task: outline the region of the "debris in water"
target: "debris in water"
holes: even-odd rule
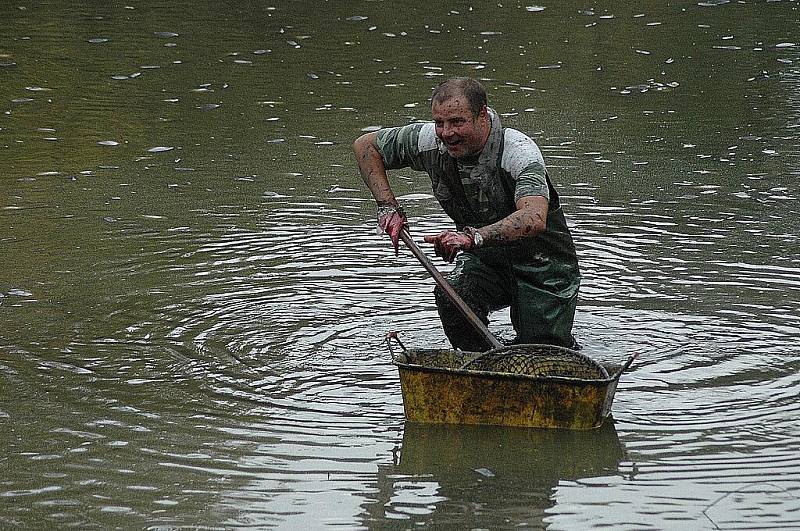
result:
[[[7,296],[25,297],[29,297],[33,296],[33,293],[26,290],[13,288],[6,293]]]

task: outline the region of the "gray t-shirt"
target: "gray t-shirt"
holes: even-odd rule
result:
[[[480,154],[456,160],[460,180],[471,207],[483,216],[491,217],[492,206],[489,199],[491,182],[490,177],[497,164],[493,150],[501,134],[503,138],[503,151],[499,168],[511,175],[514,182],[514,203],[524,196],[541,196],[549,200],[549,191],[544,160],[539,148],[533,140],[519,131],[510,128],[502,129],[497,115],[491,109],[492,129],[486,145]],[[427,170],[425,163],[434,152],[446,157],[446,148],[436,136],[434,123],[416,123],[401,127],[384,129],[379,132],[376,143],[387,169],[407,167],[422,171]]]

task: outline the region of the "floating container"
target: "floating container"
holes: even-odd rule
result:
[[[625,364],[595,363],[603,369],[592,379],[563,376],[546,376],[473,369],[469,367],[485,368],[485,364],[475,363],[488,355],[498,358],[496,350],[483,354],[450,349],[393,349],[391,341],[387,341],[392,352],[393,363],[398,367],[402,392],[405,416],[408,421],[422,423],[489,425],[548,428],[591,429],[600,427],[610,413],[619,378],[636,357],[630,357]],[[545,345],[516,345],[504,348],[512,355],[521,348],[551,352],[555,349],[571,356],[587,357],[573,350]]]

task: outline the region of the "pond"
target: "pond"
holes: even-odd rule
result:
[[[235,1],[83,3],[22,0],[3,6],[0,63],[0,527],[291,528],[657,528],[717,529],[800,526],[800,356],[800,205],[800,50],[797,3],[784,1],[462,3]],[[385,237],[376,235],[374,202],[358,176],[350,145],[364,131],[428,119],[430,89],[451,75],[480,78],[505,125],[524,131],[541,147],[576,241],[583,277],[574,332],[587,355],[612,361],[639,356],[620,382],[611,418],[600,430],[581,432],[405,424],[398,375],[382,339],[394,330],[412,347],[446,347],[435,307],[432,281],[409,252],[395,256]],[[390,174],[416,238],[450,227],[423,175],[404,170]],[[498,312],[490,325],[502,337],[512,333],[508,313]]]

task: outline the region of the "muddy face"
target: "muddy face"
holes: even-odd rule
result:
[[[457,96],[441,102],[434,102],[431,108],[437,137],[442,141],[450,155],[456,158],[472,155],[481,151],[487,139],[490,127],[487,110],[485,106],[477,116],[473,116],[466,98]]]

